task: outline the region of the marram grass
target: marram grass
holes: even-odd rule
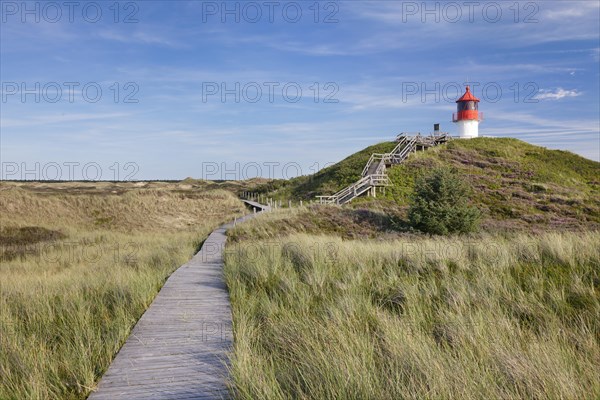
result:
[[[588,399],[600,397],[600,258],[598,247],[600,232],[588,233],[550,233],[537,236],[519,235],[508,239],[491,236],[382,242],[364,241],[343,241],[336,237],[297,235],[276,241],[230,243],[226,257],[226,277],[231,293],[234,321],[235,344],[231,359],[232,387],[237,399],[422,399],[543,398]]]

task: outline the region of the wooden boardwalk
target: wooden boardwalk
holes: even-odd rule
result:
[[[256,209],[257,212],[262,211],[270,211],[272,207],[265,205],[253,201],[247,200],[243,199],[245,200],[242,200],[246,205],[254,209]]]
[[[97,390],[89,396],[89,400],[140,399],[222,399],[230,397],[227,386],[227,354],[233,342],[232,329],[232,318],[228,292],[223,277],[223,250],[226,240],[225,232],[232,224],[222,226],[211,233],[195,256],[171,275],[151,305],[137,323],[129,337],[100,381]],[[259,204],[251,204],[261,210],[267,208]],[[253,216],[249,215],[236,221],[241,222]]]

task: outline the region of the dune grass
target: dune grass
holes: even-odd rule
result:
[[[58,190],[46,190],[42,193],[3,184],[0,192],[0,399],[84,399],[94,386],[128,336],[130,330],[151,302],[168,276],[190,258],[213,228],[243,213],[243,206],[231,193],[223,191],[186,191],[174,193],[168,190],[153,190],[141,191],[127,187],[118,194],[104,193],[80,194]]]
[[[311,399],[540,398],[590,399],[600,397],[600,261],[598,232],[566,233],[521,234],[508,237],[488,235],[442,238],[414,238],[381,242],[366,240],[343,240],[338,237],[300,234],[254,242],[248,239],[230,243],[226,256],[226,278],[230,289],[234,321],[235,348],[232,354],[232,389],[237,399]]]
[[[369,208],[356,208],[333,206],[312,205],[300,207],[274,210],[255,219],[251,223],[239,225],[236,229],[228,231],[228,235],[231,241],[236,242],[248,239],[257,240],[269,240],[296,233],[301,233],[321,235],[335,235],[346,239],[367,238],[386,239],[400,235],[406,235],[409,229],[404,215],[395,204],[381,204],[371,203]]]

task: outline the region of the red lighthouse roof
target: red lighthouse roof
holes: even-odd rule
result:
[[[456,102],[464,102],[469,101],[480,102],[480,100],[474,96],[473,95],[470,91],[470,88],[467,84],[466,88],[466,92],[463,95],[463,96],[459,98]]]

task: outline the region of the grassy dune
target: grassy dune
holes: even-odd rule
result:
[[[0,192],[0,399],[83,399],[106,369],[137,320],[148,306],[168,276],[180,265],[189,259],[210,231],[219,224],[243,213],[243,206],[229,191],[198,191],[181,188],[139,190],[133,184],[123,187],[115,194],[112,190],[81,190],[85,185],[42,188],[3,183]]]
[[[232,357],[233,386],[238,399],[351,398],[355,399],[492,398],[554,398],[587,399],[600,397],[600,255],[598,249],[600,232],[582,233],[549,233],[533,236],[523,234],[505,237],[486,235],[467,238],[415,238],[389,241],[343,240],[336,236],[294,235],[254,242],[244,238],[229,245],[226,260],[226,274],[233,306],[235,347]],[[235,231],[249,229],[241,224]]]
[[[390,169],[389,173],[392,184],[388,189],[385,196],[399,204],[406,204],[413,189],[416,176],[435,167],[454,168],[469,181],[475,191],[472,201],[482,212],[487,220],[485,224],[488,228],[508,230],[571,230],[600,229],[600,163],[582,157],[566,151],[550,150],[512,138],[478,138],[471,140],[454,140],[445,145],[412,155],[406,162]]]
[[[387,170],[392,184],[378,194],[378,201],[388,201],[388,207],[405,208],[408,203],[416,178],[436,167],[454,168],[473,186],[474,194],[472,201],[483,213],[485,228],[499,231],[572,230],[600,229],[600,163],[582,157],[566,151],[551,150],[511,138],[481,138],[469,140],[456,140],[429,150],[412,154],[405,162]],[[358,179],[371,153],[390,151],[396,143],[385,142],[367,148],[350,156],[336,164],[326,168],[311,176],[304,176],[284,181],[275,181],[259,186],[257,190],[272,198],[282,199],[284,204],[290,199],[315,200],[314,196],[332,194]],[[374,208],[372,198],[363,197],[353,201],[348,207]]]

